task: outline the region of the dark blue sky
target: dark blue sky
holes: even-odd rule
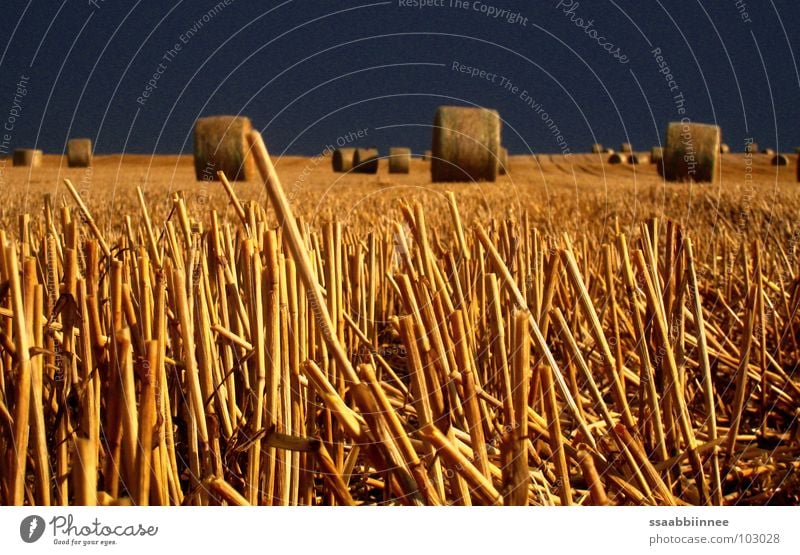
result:
[[[614,146],[628,139],[643,150],[662,140],[667,121],[681,119],[680,106],[693,121],[718,122],[732,150],[742,150],[745,138],[752,135],[761,145],[790,151],[800,143],[800,79],[797,62],[800,39],[800,4],[795,0],[596,0],[532,1],[489,0],[456,7],[456,0],[436,0],[437,5],[418,9],[409,2],[294,0],[279,2],[226,0],[3,0],[4,20],[0,30],[0,124],[19,111],[9,133],[12,147],[36,146],[48,152],[61,152],[68,137],[92,136],[98,152],[190,152],[193,121],[202,114],[241,113],[250,116],[274,153],[314,154],[349,133],[366,128],[365,146],[411,145],[417,152],[430,147],[430,123],[439,104],[474,104],[497,108],[505,121],[504,142],[514,152],[586,151],[595,140]],[[487,79],[452,70],[454,61],[486,71]],[[675,83],[669,84],[651,50],[660,48]],[[160,75],[148,98],[142,96],[154,73]],[[492,17],[501,9],[520,13],[516,18]],[[19,97],[16,83],[26,76],[25,97]],[[503,88],[504,78],[519,89]],[[677,93],[683,93],[683,105],[675,102]],[[739,14],[743,5],[750,21]]]

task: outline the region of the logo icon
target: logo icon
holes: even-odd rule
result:
[[[20,535],[22,540],[26,543],[33,543],[39,540],[42,536],[45,530],[45,520],[40,516],[34,514],[23,519],[20,526]]]

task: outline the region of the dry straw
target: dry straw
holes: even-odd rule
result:
[[[389,151],[389,156],[388,160],[389,168],[389,173],[398,173],[405,174],[409,173],[412,153],[410,148],[402,147],[392,147]]]
[[[438,109],[434,118],[431,169],[432,182],[467,181],[495,181],[498,174],[498,163],[501,146],[501,122],[498,112],[482,108],[443,106]]]
[[[355,173],[374,174],[378,173],[380,155],[377,149],[369,148],[360,148],[355,150],[353,158],[353,167],[352,171]]]
[[[677,122],[673,122],[668,125],[664,150],[662,175],[668,181],[679,181],[712,182],[718,179],[720,170],[720,142],[721,132],[719,127],[715,125]]]
[[[13,158],[13,166],[18,167],[29,167],[33,168],[40,167],[43,161],[43,151],[36,149],[15,149],[12,156]]]
[[[789,164],[789,160],[787,156],[783,154],[777,154],[772,157],[770,163],[774,166],[786,166]]]
[[[498,164],[498,175],[506,175],[507,173],[509,161],[509,154],[507,148],[501,146],[499,159]]]
[[[258,132],[248,136],[268,200],[245,203],[222,172],[218,178],[232,209],[193,210],[180,195],[172,195],[169,214],[160,214],[141,190],[121,232],[104,231],[71,181],[58,210],[52,196],[35,215],[21,213],[13,229],[0,229],[0,430],[0,504],[213,505],[737,505],[800,502],[797,413],[800,383],[789,371],[797,362],[797,264],[793,253],[774,254],[752,229],[752,242],[722,232],[690,241],[693,230],[674,221],[651,218],[623,230],[621,224],[589,226],[575,236],[536,229],[529,213],[482,219],[465,214],[475,206],[456,192],[446,192],[443,212],[405,200],[383,226],[334,218],[313,224],[298,218]]]
[[[78,138],[74,139],[69,139],[67,146],[67,159],[69,167],[87,167],[91,166],[93,153],[92,148],[92,143],[91,139],[85,139]]]
[[[650,162],[654,164],[658,164],[662,162],[663,156],[664,148],[659,146],[655,146],[651,148],[650,158]]]
[[[217,172],[222,171],[233,181],[247,181],[255,176],[255,167],[250,155],[246,136],[253,129],[249,118],[241,116],[211,116],[197,119],[194,130],[194,153],[195,173],[197,181],[207,181],[216,180]]]
[[[353,167],[353,160],[355,153],[355,148],[341,148],[334,151],[332,157],[332,167],[334,172],[342,173],[351,171]]]

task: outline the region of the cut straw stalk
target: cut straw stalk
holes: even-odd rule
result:
[[[31,396],[31,365],[29,352],[30,342],[26,320],[16,250],[14,244],[4,245],[4,255],[12,307],[14,343],[17,359],[17,369],[15,382],[16,398],[14,406],[13,449],[12,469],[8,476],[8,490],[11,494],[11,502],[15,505],[23,505],[25,500],[25,485],[27,454],[29,435],[30,402]]]
[[[96,224],[95,221],[79,193],[73,184],[69,179],[65,179],[64,182],[71,196],[72,196],[87,224],[100,245],[103,252],[106,257],[111,257],[111,252],[102,234]]]
[[[574,399],[554,357],[539,327],[532,314],[528,312],[531,328],[536,346],[552,369],[562,395],[565,399],[570,410],[590,443],[595,446],[594,439]],[[476,229],[477,237],[491,257],[506,285],[509,289],[517,308],[521,310],[528,310],[527,304],[509,270],[496,248],[482,227],[477,224]]]
[[[596,343],[600,348],[604,361],[604,368],[612,385],[612,389],[618,409],[622,413],[623,422],[631,429],[636,427],[627,400],[621,373],[617,372],[617,366],[604,333],[598,316],[582,277],[573,253],[569,250],[562,250],[561,255],[568,275],[577,293],[578,299],[589,321],[592,335]]]
[[[358,377],[343,346],[339,341],[336,331],[327,308],[327,304],[319,285],[314,275],[306,247],[295,218],[260,133],[253,131],[249,135],[256,163],[264,183],[270,200],[278,216],[279,222],[297,267],[298,273],[303,281],[309,296],[308,300],[321,328],[322,336],[337,362],[337,366],[351,383],[359,383]]]
[[[529,487],[530,479],[528,461],[528,403],[530,383],[530,341],[529,318],[527,311],[517,311],[514,320],[514,340],[511,351],[513,359],[510,382],[509,401],[506,407],[508,424],[512,428],[507,442],[510,446],[505,457],[505,475],[506,493],[504,497],[504,505],[528,506],[529,500]]]
[[[707,499],[708,487],[702,463],[697,452],[697,444],[687,407],[683,389],[670,340],[667,324],[663,311],[663,305],[659,302],[651,278],[651,270],[649,270],[642,251],[637,251],[635,260],[640,273],[644,276],[645,292],[650,309],[655,316],[655,328],[659,342],[665,353],[665,364],[670,382],[668,389],[677,407],[680,432],[684,439],[700,494],[703,501]]]
[[[685,242],[687,261],[687,269],[689,281],[690,300],[696,328],[697,342],[699,353],[699,359],[703,374],[703,389],[705,400],[709,439],[710,442],[715,442],[718,438],[714,387],[706,338],[705,321],[695,265],[692,241],[686,237]],[[714,448],[711,458],[713,489],[711,493],[713,503],[720,506],[723,502],[718,449]]]

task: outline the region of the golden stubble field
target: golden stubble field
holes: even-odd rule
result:
[[[763,237],[761,233],[784,233],[794,229],[798,187],[795,157],[784,167],[771,166],[769,155],[755,154],[748,161],[742,153],[722,156],[722,183],[688,185],[663,182],[654,164],[618,165],[606,163],[607,155],[577,154],[567,158],[561,155],[511,156],[508,175],[498,177],[497,183],[432,184],[428,162],[413,158],[410,174],[389,174],[384,160],[377,175],[332,173],[329,158],[287,156],[274,161],[296,215],[311,223],[336,219],[355,227],[395,220],[401,201],[420,202],[434,221],[448,211],[445,191],[455,192],[464,220],[514,217],[528,212],[532,224],[547,232],[605,232],[617,217],[623,230],[653,216],[677,221],[690,230],[699,229],[704,234],[725,232]],[[68,168],[60,156],[45,156],[44,166],[34,169],[6,167],[2,180],[2,221],[4,229],[13,230],[18,213],[39,211],[44,194],[52,194],[57,203],[68,197],[62,181],[68,177],[81,193],[102,230],[121,230],[126,216],[140,212],[135,188],[142,188],[156,221],[167,216],[175,193],[183,195],[194,217],[205,218],[212,207],[227,218],[234,216],[219,182],[197,182],[190,156],[107,155],[95,157],[92,168]],[[253,200],[263,204],[267,197],[259,180],[234,184],[242,202]]]
[[[282,189],[274,182],[269,200],[263,182],[235,183],[232,197],[217,182],[195,182],[191,157],[98,156],[90,169],[68,169],[54,156],[37,169],[5,168],[2,175],[0,229],[5,238],[0,279],[0,446],[3,458],[0,504],[504,504],[508,505],[629,504],[797,504],[800,500],[798,407],[800,403],[799,355],[798,188],[795,165],[773,168],[766,155],[724,155],[721,182],[715,185],[663,183],[653,165],[607,165],[598,155],[511,157],[509,172],[495,183],[431,184],[426,161],[413,160],[409,175],[333,174],[328,158],[275,158]],[[69,177],[86,209],[63,186]],[[287,225],[290,209],[299,226]]]

